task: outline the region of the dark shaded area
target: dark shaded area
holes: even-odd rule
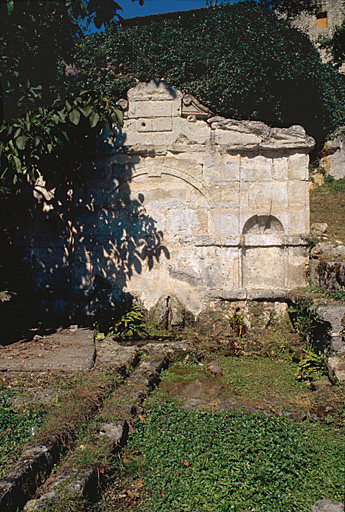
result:
[[[2,345],[20,337],[30,326],[42,329],[74,324],[90,324],[91,319],[112,321],[117,319],[132,303],[132,296],[124,290],[133,273],[141,274],[145,265],[150,270],[163,257],[169,258],[169,253],[163,242],[163,233],[156,228],[156,222],[145,210],[143,193],[132,199],[130,187],[136,156],[130,159],[123,155],[121,164],[114,163],[112,155],[98,156],[84,164],[82,174],[82,184],[56,187],[51,183],[45,187],[36,185],[35,190],[29,185],[23,185],[19,193],[1,201],[3,250],[1,257],[1,290],[7,290],[7,299],[0,304],[2,319]]]

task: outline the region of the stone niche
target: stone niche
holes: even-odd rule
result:
[[[92,159],[87,169],[87,187],[73,194],[73,256],[64,260],[75,299],[82,296],[87,304],[95,298],[123,292],[135,297],[150,311],[162,297],[174,297],[196,316],[217,300],[283,300],[288,290],[304,284],[307,263],[306,244],[301,236],[309,233],[309,209],[308,154],[315,144],[300,125],[287,128],[272,128],[261,122],[232,120],[214,115],[190,95],[185,95],[161,80],[137,84],[119,104],[124,112],[124,125],[115,138],[103,133],[99,143],[99,154]],[[30,256],[41,269],[49,267],[49,258],[54,258],[54,252],[31,241]],[[40,273],[42,287],[65,287],[62,274],[54,281],[55,272]],[[57,250],[67,253],[61,245]]]

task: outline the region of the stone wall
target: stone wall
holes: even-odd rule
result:
[[[319,6],[317,15],[302,12],[297,18],[293,20],[292,25],[308,35],[312,41],[320,51],[322,60],[326,63],[329,59],[325,50],[320,50],[318,43],[319,39],[323,37],[330,37],[336,27],[341,25],[345,16],[345,6],[343,0],[319,0]],[[345,66],[342,66],[340,70],[343,74],[345,71]]]
[[[219,299],[232,300],[283,298],[287,290],[304,284],[307,260],[304,242],[300,235],[309,233],[309,208],[308,153],[315,143],[301,127],[271,128],[261,122],[236,121],[215,116],[189,95],[184,94],[163,82],[139,83],[128,92],[128,99],[119,102],[124,111],[125,123],[117,137],[109,137],[105,132],[100,142],[100,154],[86,165],[86,187],[71,193],[67,201],[40,191],[36,192],[41,201],[29,220],[24,217],[17,244],[23,248],[28,266],[27,285],[54,297],[67,297],[92,312],[105,301],[115,306],[121,296],[129,294],[138,298],[149,310],[163,297],[174,296],[196,316],[213,301]],[[58,216],[58,205],[63,203],[70,213]],[[68,227],[58,220],[68,218]]]

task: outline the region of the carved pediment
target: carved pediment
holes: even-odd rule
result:
[[[213,115],[213,114],[208,108],[203,105],[195,98],[189,94],[185,94],[182,98],[182,104],[181,113],[182,117],[186,117],[193,116],[197,119],[206,119]]]

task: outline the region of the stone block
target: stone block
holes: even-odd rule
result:
[[[327,363],[327,367],[330,379],[333,384],[340,384],[345,385],[345,356],[333,356],[328,358]]]
[[[307,181],[309,178],[309,171],[308,167],[309,159],[307,155],[302,153],[298,153],[289,156],[288,165],[288,180],[296,180]]]
[[[289,210],[289,219],[288,230],[289,234],[297,233],[298,234],[307,234],[309,231],[309,219],[306,215],[305,208],[301,206],[302,207],[291,207]]]
[[[281,209],[288,206],[288,202],[287,186],[286,182],[272,182],[268,183],[253,182],[248,185],[248,206],[259,214],[264,215],[264,214],[269,215],[273,208],[277,208]]]
[[[282,156],[278,154],[279,155],[273,155],[272,162],[272,176],[274,180],[281,181],[286,181],[288,178],[288,159],[286,156]]]
[[[168,132],[172,131],[173,127],[173,121],[171,117],[161,118],[143,119],[137,120],[137,132]]]
[[[257,182],[261,182],[272,181],[273,176],[272,175],[272,159],[264,156],[258,155],[260,156],[245,156],[241,158],[240,169],[240,177],[241,181]]]
[[[292,181],[288,182],[288,199],[289,205],[294,206],[300,206],[304,207],[307,203],[309,192],[308,182]]]
[[[340,502],[335,501],[323,498],[315,503],[312,508],[310,512],[344,512],[344,504]]]
[[[247,150],[257,148],[263,139],[253,133],[242,132],[236,129],[232,130],[215,129],[215,142],[217,145],[224,146],[228,149],[236,150],[242,148]]]
[[[170,100],[157,100],[155,101],[139,101],[131,102],[128,113],[129,118],[145,119],[141,122],[146,122],[146,119],[149,120],[153,118],[162,118],[166,117],[170,118],[173,114],[173,109],[177,104]]]
[[[216,210],[210,212],[210,224],[213,228],[212,230],[215,234],[225,236],[234,235],[238,233],[239,225],[239,221],[238,216],[234,210]]]
[[[284,256],[284,250],[280,247],[255,247],[251,248],[244,248],[242,254],[242,261],[243,283],[244,287],[248,289],[282,289],[286,288],[286,276],[284,270],[286,267],[286,262]]]
[[[201,228],[201,224],[199,214],[199,212],[195,210],[190,209],[182,210],[172,210],[167,212],[167,216],[166,227],[169,235],[184,234],[189,233],[191,234],[200,232]]]

